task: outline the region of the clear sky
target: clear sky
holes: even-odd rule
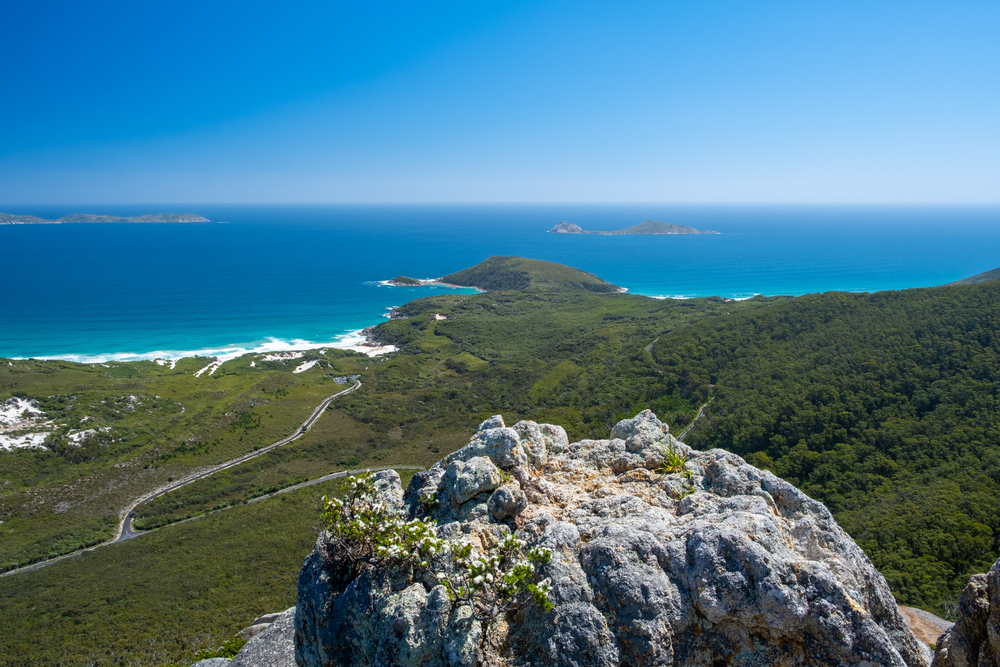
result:
[[[923,0],[586,2],[491,0],[396,2],[121,1],[81,2],[33,0],[0,4],[3,45],[0,60],[0,203],[265,202],[1000,202],[1000,2]]]

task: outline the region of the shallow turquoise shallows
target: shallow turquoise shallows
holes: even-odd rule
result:
[[[938,285],[1000,266],[1000,207],[854,207],[611,205],[448,205],[366,206],[350,205],[242,206],[170,204],[133,206],[3,207],[3,211],[52,218],[76,212],[128,215],[164,212],[198,213],[213,222],[196,224],[85,224],[0,226],[0,357],[58,357],[88,361],[221,354],[345,343],[358,329],[381,322],[387,308],[433,293],[429,288],[390,287],[380,283],[398,274],[430,279],[473,265],[491,255],[515,255],[567,264],[593,273],[632,292],[658,297],[791,295],[834,290],[873,291]],[[589,229],[620,229],[649,218],[722,232],[718,235],[658,236],[556,235],[545,232],[562,219]]]

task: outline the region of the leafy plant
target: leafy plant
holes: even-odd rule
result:
[[[217,650],[205,649],[198,650],[193,659],[197,661],[214,658],[223,658],[232,659],[247,642],[240,637],[235,637],[225,642]]]
[[[676,446],[673,442],[665,445],[661,442],[656,445],[664,458],[661,463],[655,470],[665,475],[670,474],[683,474],[683,488],[678,499],[682,499],[695,492],[693,477],[690,471],[686,466],[688,459]]]
[[[536,581],[538,565],[548,563],[552,553],[543,547],[534,547],[524,553],[525,542],[510,534],[494,548],[479,553],[470,542],[457,543],[437,537],[437,524],[429,519],[404,520],[399,511],[387,505],[379,498],[371,473],[348,479],[345,499],[324,498],[322,517],[332,537],[333,548],[338,558],[345,558],[351,567],[406,563],[429,574],[447,589],[448,598],[459,605],[469,605],[476,619],[484,623],[484,640],[488,641],[491,627],[497,619],[518,608],[530,599],[546,610],[553,608],[548,596],[551,582],[547,579]]]
[[[439,507],[440,502],[437,496],[437,492],[436,491],[429,494],[420,495],[419,502],[424,511],[429,511]]]
[[[467,542],[451,549],[453,569],[435,572],[435,576],[445,587],[451,600],[471,607],[477,619],[489,623],[521,605],[527,592],[545,611],[551,609],[553,605],[548,597],[551,582],[548,578],[533,584],[532,579],[536,573],[536,565],[550,562],[551,552],[547,549],[533,546],[523,558],[521,552],[526,542],[513,536],[509,536],[491,553],[480,554],[475,552],[472,544]]]
[[[684,473],[689,480],[692,474],[687,470],[686,465],[688,458],[679,451],[673,443],[666,445],[662,443],[658,443],[658,447],[662,453],[663,457],[663,461],[656,471],[666,474]]]

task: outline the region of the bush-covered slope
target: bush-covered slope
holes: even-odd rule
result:
[[[670,344],[655,347],[654,355],[681,394],[702,382],[715,384],[716,399],[687,441],[701,448],[722,447],[745,456],[752,464],[769,468],[823,502],[873,559],[903,603],[946,612],[971,572],[984,571],[996,560],[1000,534],[1000,282],[983,285],[861,294],[832,293],[813,295],[689,329]]]
[[[583,289],[593,292],[618,292],[619,288],[593,275],[568,266],[550,262],[514,257],[502,257],[496,256],[487,259],[475,266],[443,277],[440,281],[454,285],[474,287],[489,291],[544,289]]]

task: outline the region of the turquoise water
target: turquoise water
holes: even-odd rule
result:
[[[800,294],[835,290],[870,291],[938,285],[1000,266],[1000,207],[807,207],[638,205],[412,206],[303,205],[274,206],[175,205],[3,207],[3,211],[52,218],[76,212],[134,215],[167,211],[199,213],[213,222],[200,224],[100,224],[0,226],[2,293],[0,300],[0,357],[58,357],[86,361],[182,356],[309,347],[349,342],[353,332],[381,321],[386,309],[432,293],[430,289],[390,287],[379,282],[400,274],[423,278],[437,277],[472,265],[491,255],[516,255],[573,265],[642,295],[671,297]],[[719,231],[719,235],[669,236],[570,236],[545,233],[563,219],[589,229],[618,229],[648,218]]]

